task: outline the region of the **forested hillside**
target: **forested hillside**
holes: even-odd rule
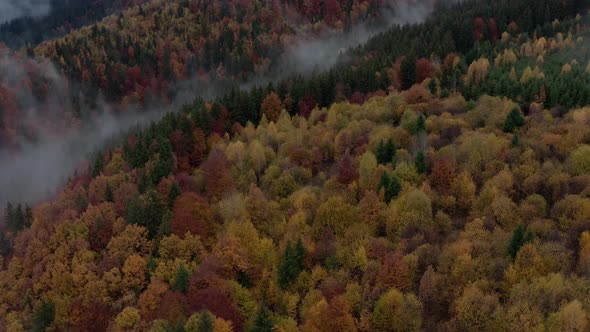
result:
[[[36,133],[45,129],[30,120],[29,114],[35,112],[35,118],[47,120],[50,126],[65,130],[103,111],[105,101],[116,111],[124,111],[128,108],[153,107],[159,103],[171,103],[178,93],[191,88],[190,94],[237,85],[269,72],[284,52],[284,47],[301,39],[322,35],[329,30],[338,35],[361,23],[382,24],[384,13],[391,14],[396,2],[332,0],[325,2],[196,1],[186,1],[155,1],[120,4],[106,2],[91,6],[93,12],[104,7],[129,8],[104,18],[98,23],[75,30],[61,38],[44,41],[35,47],[29,46],[19,52],[7,51],[1,46],[0,71],[5,67],[9,69],[0,78],[0,118],[1,146],[15,148],[25,136],[34,141]],[[60,15],[70,15],[66,11],[44,18],[60,20]],[[40,106],[26,107],[31,99],[39,102]],[[81,7],[71,6],[68,10],[83,12],[81,3]],[[60,94],[59,103],[50,99],[55,94]],[[9,42],[12,37],[0,35],[0,39]],[[43,23],[35,23],[35,28],[43,29]],[[188,83],[189,88],[179,88],[181,83]],[[25,88],[26,99],[19,94]]]
[[[0,25],[0,41],[13,48],[27,47],[31,47],[47,39],[61,36],[76,28],[99,21],[104,17],[122,9],[145,2],[145,0],[138,1],[120,0],[78,0],[74,1],[68,0],[52,0],[46,2],[50,8],[47,14],[40,17],[32,17],[28,16],[16,18]]]
[[[468,1],[442,8],[421,24],[395,26],[347,53],[349,59],[326,71],[292,77],[248,90],[234,89],[213,99],[198,98],[148,127],[128,134],[123,142],[99,152],[86,172],[73,175],[63,192],[39,205],[11,202],[5,208],[6,229],[0,235],[0,330],[17,331],[585,331],[590,329],[590,39],[590,14],[584,1]],[[169,82],[156,52],[176,60],[188,40],[198,52],[189,51],[207,74],[203,79],[219,79],[217,51],[230,57],[223,66],[226,79],[239,79],[243,66],[229,66],[239,53],[236,45],[205,53],[206,38],[192,39],[204,31],[182,32],[182,17],[207,21],[194,13],[208,12],[208,6],[193,12],[190,3],[183,9],[182,4],[169,4],[171,12],[142,7],[145,16],[160,17],[161,36],[179,36],[176,42],[154,44],[134,44],[132,52],[115,52],[122,44],[108,42],[109,26],[140,31],[132,22],[138,7],[57,41],[42,44],[35,52],[48,52],[75,76],[88,77],[89,86],[101,86],[95,71],[76,72],[76,62],[83,68],[110,61],[112,68],[136,66],[144,76]],[[138,98],[145,87],[141,78],[111,98]],[[327,17],[294,15],[309,29]],[[85,51],[69,51],[67,44],[85,50],[83,35],[93,36]],[[211,37],[232,25],[227,22],[209,30]],[[282,25],[260,34],[279,38]],[[245,54],[257,54],[255,37]],[[170,82],[184,77],[171,70]],[[129,47],[132,37],[119,41]],[[336,26],[329,20],[321,25]]]

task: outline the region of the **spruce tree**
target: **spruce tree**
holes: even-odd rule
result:
[[[176,272],[175,280],[174,285],[172,289],[176,291],[179,291],[183,293],[186,293],[188,289],[190,279],[190,275],[184,264],[180,264]]]
[[[388,157],[388,150],[386,145],[382,139],[377,146],[376,154],[376,158],[379,164],[385,164],[389,162]]]
[[[533,240],[533,233],[529,230],[525,230],[525,227],[520,223],[513,232],[508,248],[508,252],[511,258],[515,258],[518,252],[523,245]]]
[[[416,60],[414,56],[409,56],[405,57],[401,64],[400,68],[402,76],[402,90],[406,90],[416,83]]]
[[[282,256],[279,264],[278,273],[278,280],[279,284],[283,289],[287,288],[290,282],[290,274],[291,267],[293,263],[293,250],[290,241],[288,241],[284,252]]]
[[[103,166],[103,161],[102,156],[100,153],[95,160],[94,165],[93,165],[91,174],[92,178],[99,176]]]
[[[168,198],[168,205],[170,208],[173,207],[175,200],[180,194],[180,189],[177,183],[175,182],[174,182],[171,187],[169,191]]]
[[[105,190],[104,197],[104,201],[107,202],[113,202],[114,200],[112,189],[109,183],[107,183]]]
[[[418,173],[423,174],[425,173],[427,169],[424,152],[423,151],[419,151],[416,157],[415,164],[416,169]]]
[[[257,313],[252,330],[252,332],[272,332],[274,324],[272,319],[270,316],[270,312],[264,303],[260,307]]]
[[[390,180],[389,184],[386,191],[386,198],[388,203],[394,198],[398,196],[401,190],[401,185],[399,180],[397,176],[393,176]]]
[[[293,255],[294,267],[292,277],[292,279],[296,279],[301,272],[303,271],[304,267],[304,261],[306,253],[306,249],[303,245],[301,238],[299,238],[294,248]]]
[[[50,302],[43,302],[40,306],[35,312],[33,317],[33,321],[34,331],[40,331],[38,332],[46,331],[46,328],[53,322],[55,315],[55,306]]]
[[[199,316],[199,319],[196,330],[198,332],[213,332],[213,324],[214,318],[212,314],[208,311],[206,310],[202,310]]]
[[[426,131],[425,123],[425,119],[424,115],[420,114],[417,120],[416,125],[416,134],[422,133]]]
[[[525,121],[525,120],[521,112],[517,108],[513,108],[507,117],[504,123],[503,130],[505,132],[510,133],[514,132],[515,129],[524,125]]]

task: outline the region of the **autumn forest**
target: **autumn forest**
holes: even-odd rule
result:
[[[0,24],[0,174],[0,196],[0,331],[127,331],[177,332],[502,331],[590,331],[590,3],[582,0],[271,0],[150,0],[52,1],[52,10],[39,17],[23,16]],[[51,175],[55,161],[68,175],[27,195],[16,196],[20,180],[7,165],[44,164],[48,175],[31,175],[34,184]],[[118,124],[105,139],[91,143],[89,123],[106,125],[105,116]],[[66,141],[81,157],[64,159],[46,143]],[[304,66],[316,53],[317,64]]]

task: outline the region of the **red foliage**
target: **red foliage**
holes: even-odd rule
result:
[[[223,195],[234,186],[233,179],[228,168],[229,163],[227,157],[223,151],[216,149],[211,151],[208,158],[202,166],[204,173],[206,191],[209,198],[215,201],[221,199]]]
[[[490,18],[488,21],[489,25],[489,36],[491,41],[495,41],[498,39],[499,35],[499,30],[497,26],[496,22],[494,18]]]
[[[213,220],[212,212],[210,211],[208,203],[202,198],[194,193],[188,192],[180,195],[175,201],[173,210],[174,216],[171,222],[171,226],[172,232],[180,237],[184,237],[187,232],[194,234],[198,234],[202,239],[206,239],[215,234],[215,226]]]
[[[416,67],[417,83],[422,83],[426,78],[430,78],[434,75],[435,71],[435,69],[430,60],[423,58],[416,60]]]
[[[446,158],[435,161],[432,166],[432,170],[430,176],[430,182],[432,186],[440,192],[445,194],[449,192],[451,184],[456,176],[456,171],[454,163],[448,158]]]
[[[78,299],[72,305],[72,311],[71,316],[74,323],[73,331],[88,332],[97,332],[106,331],[112,316],[111,308],[106,304],[95,299],[92,299],[93,302],[84,304],[82,300]]]
[[[299,114],[307,119],[311,113],[311,112],[317,105],[317,103],[313,97],[313,96],[308,95],[301,99],[298,104]]]
[[[338,167],[338,181],[343,184],[349,184],[358,179],[359,175],[358,168],[354,159],[350,155],[349,151],[346,151],[341,158]]]
[[[102,216],[98,216],[90,226],[88,236],[89,243],[92,250],[100,253],[108,244],[110,240],[113,233],[113,220]]]
[[[349,100],[350,103],[352,104],[356,104],[360,105],[364,103],[365,99],[362,93],[361,93],[357,91],[353,93]]]
[[[156,312],[156,318],[163,319],[168,321],[172,323],[172,326],[176,326],[177,322],[184,320],[187,316],[188,312],[188,303],[187,299],[185,295],[179,292],[175,292],[168,290],[162,297],[160,303]]]
[[[394,287],[402,291],[407,290],[410,286],[410,277],[409,270],[406,264],[403,260],[402,254],[398,253],[391,253],[386,256],[381,265],[381,268],[377,275],[377,283],[387,288]]]
[[[195,312],[200,311],[204,309],[208,310],[216,316],[232,322],[234,328],[237,332],[242,330],[242,320],[238,310],[237,305],[231,297],[231,291],[215,276],[210,274],[204,275],[197,272],[192,275],[187,296],[190,309]]]

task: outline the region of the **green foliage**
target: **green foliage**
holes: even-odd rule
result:
[[[278,277],[279,285],[284,289],[288,287],[299,275],[304,269],[303,261],[305,257],[306,251],[302,243],[301,239],[299,238],[294,248],[289,240],[284,252],[281,258],[278,269]]]
[[[416,124],[416,133],[422,133],[426,131],[426,129],[425,118],[423,114],[420,114],[418,117]]]
[[[114,200],[112,189],[109,183],[107,183],[105,190],[104,197],[104,201],[107,202],[113,202]]]
[[[54,320],[55,314],[55,307],[53,303],[49,302],[42,302],[40,306],[35,310],[33,317],[33,327],[35,331],[46,331],[49,326],[51,325]]]
[[[406,90],[416,83],[416,56],[406,56],[401,64],[402,89]]]
[[[521,247],[528,242],[531,242],[533,239],[533,233],[529,230],[525,230],[525,227],[520,223],[513,232],[508,248],[508,252],[511,258],[514,259]]]
[[[176,291],[181,291],[179,292],[185,293],[187,292],[190,280],[190,276],[189,272],[184,265],[185,264],[180,264],[176,272],[175,280],[172,289]]]
[[[172,208],[174,204],[176,198],[181,194],[180,189],[177,183],[175,182],[174,182],[171,187],[168,194],[168,204],[169,208]]]
[[[33,217],[31,208],[26,204],[24,211],[21,204],[19,204],[15,207],[9,202],[8,202],[5,209],[5,218],[8,229],[14,232],[17,232],[31,225]]]
[[[260,307],[257,313],[255,318],[254,325],[251,331],[254,332],[273,332],[274,330],[273,328],[274,324],[272,319],[271,314],[264,302]]]
[[[504,133],[505,132],[510,133],[514,132],[515,129],[524,125],[525,124],[525,120],[522,114],[519,109],[515,108],[511,110],[504,123],[503,128]]]
[[[376,153],[376,157],[379,164],[386,164],[391,163],[395,164],[396,162],[397,149],[394,142],[390,139],[386,142],[380,141],[377,147]]]
[[[383,171],[378,187],[378,191],[384,189],[385,195],[385,202],[388,203],[394,198],[398,196],[401,190],[401,183],[398,177],[394,175],[390,177]]]
[[[426,173],[427,169],[427,165],[426,164],[424,151],[419,151],[416,156],[415,162],[415,166],[416,170],[419,174],[423,174]]]

